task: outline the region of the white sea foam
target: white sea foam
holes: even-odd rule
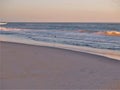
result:
[[[113,36],[120,36],[120,31],[115,30],[111,30],[103,31],[105,30],[101,31],[97,31],[87,30],[78,30],[78,32],[83,33],[92,33],[100,35]]]
[[[120,36],[120,32],[118,31],[112,30],[114,31],[107,31],[101,32],[97,32],[98,34],[110,36]]]
[[[3,31],[20,31],[21,29],[16,28],[12,28],[0,27],[0,30]]]
[[[6,25],[8,23],[4,22],[0,22],[0,25]]]

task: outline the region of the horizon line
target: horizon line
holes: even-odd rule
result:
[[[13,23],[11,22],[16,23],[16,22],[25,23],[120,23],[120,22],[90,22],[92,21],[85,22],[82,21],[82,22],[75,21],[77,22],[73,21],[74,22],[70,21],[72,22],[64,21],[56,21],[58,22],[50,21],[43,21],[45,22],[41,21],[43,22],[37,21],[1,21],[4,22]]]

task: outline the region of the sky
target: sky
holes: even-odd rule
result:
[[[15,22],[120,22],[120,0],[0,0],[0,18],[2,21]]]

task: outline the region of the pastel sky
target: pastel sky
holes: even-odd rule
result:
[[[0,19],[1,19],[5,21],[14,22],[19,22],[17,21],[24,22],[45,22],[120,22],[120,0],[0,0]]]

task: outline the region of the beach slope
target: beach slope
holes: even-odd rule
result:
[[[110,88],[115,89],[120,89],[120,61],[96,55],[85,53],[74,51],[50,47],[38,46],[24,44],[5,42],[0,42],[0,88],[3,89],[106,89]]]

